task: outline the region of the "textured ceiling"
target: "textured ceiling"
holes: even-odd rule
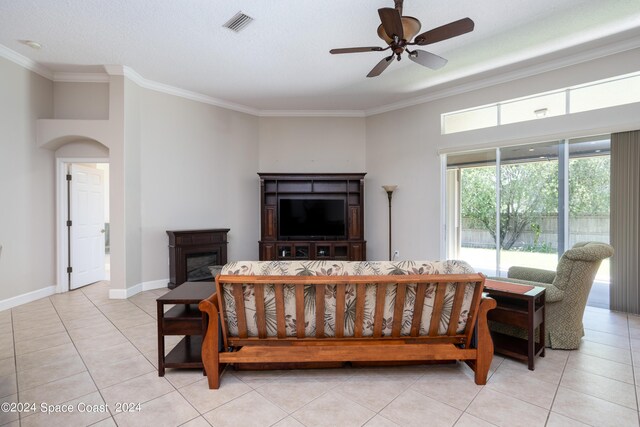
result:
[[[382,45],[375,32],[379,22],[377,8],[393,6],[393,0],[145,0],[1,0],[0,5],[0,43],[54,71],[97,71],[103,63],[127,65],[146,79],[261,110],[368,110],[424,95],[440,87],[478,76],[489,70],[516,68],[528,59],[584,49],[596,40],[635,37],[640,41],[640,0],[405,0],[403,14],[418,17],[424,31],[464,17],[471,17],[477,25],[472,33],[428,46],[428,50],[450,60],[442,70],[432,71],[404,59],[391,65],[379,78],[365,78],[366,74],[384,55],[380,52],[330,56],[330,48]],[[221,26],[239,10],[256,19],[241,33],[235,33]],[[39,52],[21,44],[19,40],[36,40],[44,46]]]

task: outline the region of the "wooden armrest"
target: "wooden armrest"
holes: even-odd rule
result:
[[[482,297],[479,307],[477,322],[477,339],[476,348],[478,353],[477,358],[472,364],[475,372],[475,382],[479,385],[485,385],[493,357],[494,348],[488,324],[487,316],[487,312],[497,307],[497,303],[493,298],[487,297]]]
[[[219,389],[219,375],[221,368],[219,361],[219,353],[218,349],[219,337],[219,308],[218,295],[215,294],[210,297],[200,302],[198,306],[201,312],[207,313],[208,319],[207,330],[202,342],[202,348],[201,352],[203,365],[208,378],[209,389]]]

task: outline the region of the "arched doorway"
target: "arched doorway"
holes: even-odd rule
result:
[[[75,137],[67,137],[55,148],[56,166],[56,220],[57,284],[56,293],[64,292],[89,284],[109,279],[109,258],[108,247],[109,215],[109,151],[107,147],[93,139]]]

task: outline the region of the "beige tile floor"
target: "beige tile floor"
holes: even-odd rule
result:
[[[164,378],[156,376],[156,352],[155,299],[168,290],[146,291],[127,300],[108,300],[108,283],[103,282],[79,290],[46,298],[0,313],[0,402],[36,403],[35,412],[23,413],[0,412],[0,425],[20,426],[279,426],[509,426],[639,426],[638,397],[640,384],[636,371],[640,369],[640,318],[588,307],[584,319],[586,335],[579,351],[548,351],[546,358],[537,360],[535,372],[529,371],[523,363],[496,356],[487,386],[475,386],[470,370],[463,364],[355,369],[242,372],[228,371],[223,376],[221,388],[216,391],[207,389],[206,380],[199,371],[169,370]],[[116,412],[119,403],[140,403],[140,412]],[[71,407],[73,412],[47,412],[49,404],[56,410]],[[169,337],[168,346],[176,343],[179,337]]]

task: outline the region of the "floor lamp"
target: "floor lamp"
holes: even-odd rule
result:
[[[392,198],[393,192],[397,189],[398,185],[383,185],[382,187],[386,192],[388,196],[389,206],[388,204],[389,214],[388,218],[389,222],[388,228],[389,232],[389,240],[388,238],[389,246],[389,260],[392,261],[392,218],[391,214]]]

